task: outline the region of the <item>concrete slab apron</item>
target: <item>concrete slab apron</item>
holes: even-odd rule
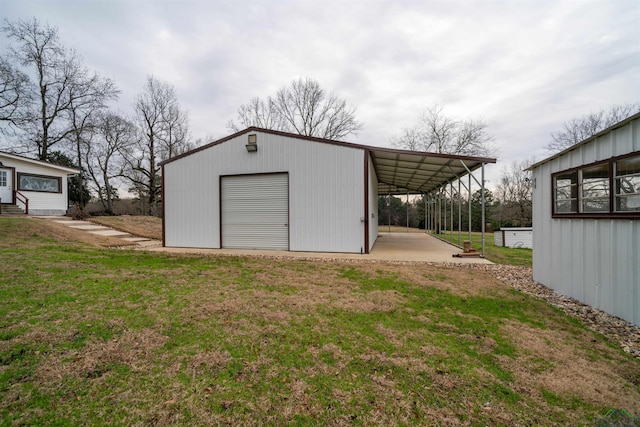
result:
[[[380,233],[370,254],[340,253],[295,252],[264,250],[207,249],[199,248],[168,248],[160,247],[150,248],[150,250],[178,253],[190,253],[267,256],[282,256],[296,258],[351,259],[391,261],[436,262],[466,264],[476,263],[485,264],[491,264],[491,262],[483,258],[457,258],[452,255],[463,252],[452,245],[443,242],[436,238],[425,233]]]

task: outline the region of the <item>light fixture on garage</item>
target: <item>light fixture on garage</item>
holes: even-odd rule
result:
[[[257,152],[258,149],[257,144],[257,135],[255,134],[249,134],[248,137],[248,142],[245,146],[248,152]]]

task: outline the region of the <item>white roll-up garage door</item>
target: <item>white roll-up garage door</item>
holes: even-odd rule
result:
[[[289,250],[288,173],[273,174],[229,176],[221,178],[222,248]]]

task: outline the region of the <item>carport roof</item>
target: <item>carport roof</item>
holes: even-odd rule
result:
[[[372,147],[368,148],[378,178],[378,194],[402,194],[411,193],[416,194],[429,193],[464,176],[471,171],[481,168],[483,164],[495,163],[496,159],[490,158],[452,155],[401,150]]]
[[[378,194],[426,194],[462,177],[471,171],[481,168],[483,164],[496,162],[496,158],[467,156],[413,151],[370,146],[306,136],[279,131],[254,127],[250,127],[227,137],[200,147],[173,158],[162,163],[163,165],[208,148],[222,143],[246,133],[255,132],[267,133],[299,139],[360,149],[364,150],[369,153],[378,181]]]

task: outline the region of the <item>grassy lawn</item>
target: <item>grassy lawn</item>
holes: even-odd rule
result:
[[[532,250],[525,248],[516,248],[500,247],[495,245],[493,233],[485,233],[485,257],[494,263],[503,264],[528,266],[532,266]],[[472,248],[480,252],[482,249],[482,234],[478,232],[474,232],[471,236]],[[438,237],[452,242],[458,245],[458,234],[456,230],[451,236],[449,232],[439,235]],[[460,236],[461,241],[468,240],[468,232],[462,232]]]
[[[103,248],[61,237],[45,220],[0,217],[0,425],[562,425],[589,425],[609,409],[621,409],[640,415],[640,363],[555,308],[513,290],[482,269],[375,263],[320,262],[251,258],[177,255]]]

